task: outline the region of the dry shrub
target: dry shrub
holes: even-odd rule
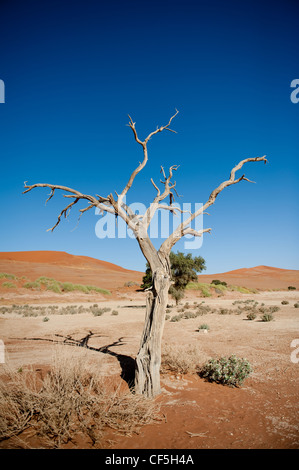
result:
[[[139,431],[140,427],[153,421],[159,419],[159,407],[154,401],[132,394],[129,390],[123,391],[121,385],[105,384],[103,379],[88,366],[83,358],[73,357],[69,355],[58,353],[55,358],[53,366],[43,379],[38,379],[35,371],[30,368],[21,372],[13,371],[7,368],[5,378],[0,381],[0,441],[20,434],[27,428],[33,430],[41,443],[41,447],[59,448],[70,441],[75,442],[78,436],[85,438],[95,447],[101,447],[101,441],[105,427],[109,427],[119,432],[128,434]]]
[[[200,351],[194,346],[179,347],[174,345],[165,344],[162,351],[161,372],[166,373],[170,371],[183,374],[191,373],[195,373],[203,359]]]

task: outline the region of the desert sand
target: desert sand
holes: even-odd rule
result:
[[[165,373],[161,375],[162,394],[157,398],[165,418],[161,422],[143,427],[138,435],[124,436],[108,430],[103,442],[103,448],[122,449],[289,449],[299,448],[299,354],[292,345],[294,340],[299,338],[299,309],[293,306],[299,301],[299,272],[261,266],[211,276],[199,275],[204,283],[217,278],[236,285],[258,288],[259,292],[254,294],[229,293],[202,299],[197,291],[188,291],[181,304],[198,302],[216,309],[225,308],[233,311],[235,301],[255,300],[260,305],[281,307],[274,315],[274,321],[262,322],[259,317],[252,321],[247,319],[246,312],[225,314],[208,313],[201,317],[185,319],[171,323],[171,318],[178,310],[170,299],[170,317],[165,323],[163,344],[181,348],[196,347],[203,363],[210,358],[234,354],[247,359],[254,369],[241,388],[233,388],[205,381],[196,374]],[[138,286],[124,287],[129,280],[140,283],[143,273],[129,271],[111,264],[85,257],[80,257],[57,252],[0,253],[0,272],[12,273],[33,280],[40,276],[48,276],[63,281],[90,283],[111,290],[111,295],[72,293],[58,294],[31,290],[18,287],[14,289],[0,287],[1,306],[22,305],[89,305],[94,302],[112,309],[100,316],[84,313],[72,315],[49,315],[49,320],[45,323],[42,316],[23,317],[14,312],[0,314],[0,337],[5,343],[5,358],[15,369],[31,364],[39,373],[48,370],[57,347],[63,347],[74,357],[83,355],[97,367],[101,375],[121,380],[126,387],[132,376],[132,365],[138,351],[145,313],[145,293],[138,291]],[[67,447],[91,448],[92,444],[86,441],[68,443]],[[209,333],[203,334],[197,330],[201,322],[209,325]],[[7,448],[15,445],[8,440],[1,443],[0,447]],[[85,346],[75,348],[74,344],[80,345],[88,335],[89,339]],[[27,446],[38,446],[38,442],[28,439]],[[296,286],[298,290],[287,291],[289,285]],[[119,314],[111,315],[111,310],[116,310]]]

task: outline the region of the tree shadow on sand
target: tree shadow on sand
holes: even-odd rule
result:
[[[104,346],[98,347],[90,346],[88,343],[91,337],[103,337],[103,335],[97,335],[90,330],[87,335],[80,339],[75,339],[70,335],[64,336],[59,334],[55,334],[55,336],[63,339],[63,341],[59,340],[43,338],[22,338],[23,340],[42,341],[46,341],[58,344],[63,345],[80,347],[88,349],[93,351],[102,353],[107,354],[116,358],[120,364],[121,370],[121,377],[128,385],[132,391],[134,386],[135,370],[135,361],[132,357],[122,354],[120,354],[110,350],[111,347],[117,347],[127,344],[123,341],[124,337],[120,337],[119,339],[114,342]]]

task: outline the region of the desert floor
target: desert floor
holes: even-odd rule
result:
[[[227,356],[233,354],[248,359],[253,368],[253,372],[239,389],[208,382],[196,375],[185,375],[169,373],[161,375],[162,393],[157,399],[161,404],[165,419],[157,424],[144,426],[138,435],[125,436],[109,431],[103,442],[104,448],[121,449],[286,449],[299,447],[299,309],[294,307],[294,303],[299,302],[299,293],[295,291],[270,291],[257,294],[242,294],[234,292],[218,298],[199,298],[196,293],[188,292],[182,303],[204,302],[212,307],[235,308],[232,304],[235,300],[253,299],[268,306],[277,304],[281,309],[274,314],[274,321],[262,322],[259,317],[252,321],[248,320],[245,312],[239,315],[210,313],[200,317],[165,323],[163,343],[180,348],[195,346],[199,351],[203,362],[212,357]],[[5,359],[12,367],[19,368],[31,364],[39,372],[50,365],[57,346],[66,348],[72,356],[82,355],[96,366],[100,374],[117,378],[126,384],[130,367],[138,351],[145,313],[145,294],[131,291],[113,300],[104,299],[100,296],[89,297],[88,306],[91,301],[118,311],[118,315],[111,315],[111,311],[99,316],[85,313],[72,315],[49,315],[49,321],[44,322],[42,317],[23,317],[14,313],[0,315],[0,335],[5,345]],[[13,295],[0,305],[32,303],[36,305],[39,298],[19,296],[15,299]],[[70,293],[63,296],[64,304],[83,304],[82,297]],[[59,296],[43,299],[43,304],[58,304]],[[201,323],[209,324],[209,333],[199,333],[198,328]],[[84,340],[89,334],[87,347],[72,347]],[[11,443],[7,440],[2,442],[0,447],[7,448]],[[80,442],[79,447],[90,447],[90,442]],[[173,306],[170,315],[175,315],[177,309]],[[104,353],[97,350],[103,346],[107,347]],[[280,303],[284,300],[290,301],[286,306]],[[297,347],[291,343],[298,338]],[[68,447],[78,447],[75,442]]]

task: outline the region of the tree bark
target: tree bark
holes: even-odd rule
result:
[[[157,395],[161,392],[160,383],[161,347],[162,338],[165,320],[165,313],[168,300],[168,292],[170,285],[170,272],[164,267],[156,269],[153,273],[153,289],[148,293],[146,303],[146,313],[144,327],[141,339],[140,348],[136,358],[135,385],[135,393],[144,395],[151,398]]]

